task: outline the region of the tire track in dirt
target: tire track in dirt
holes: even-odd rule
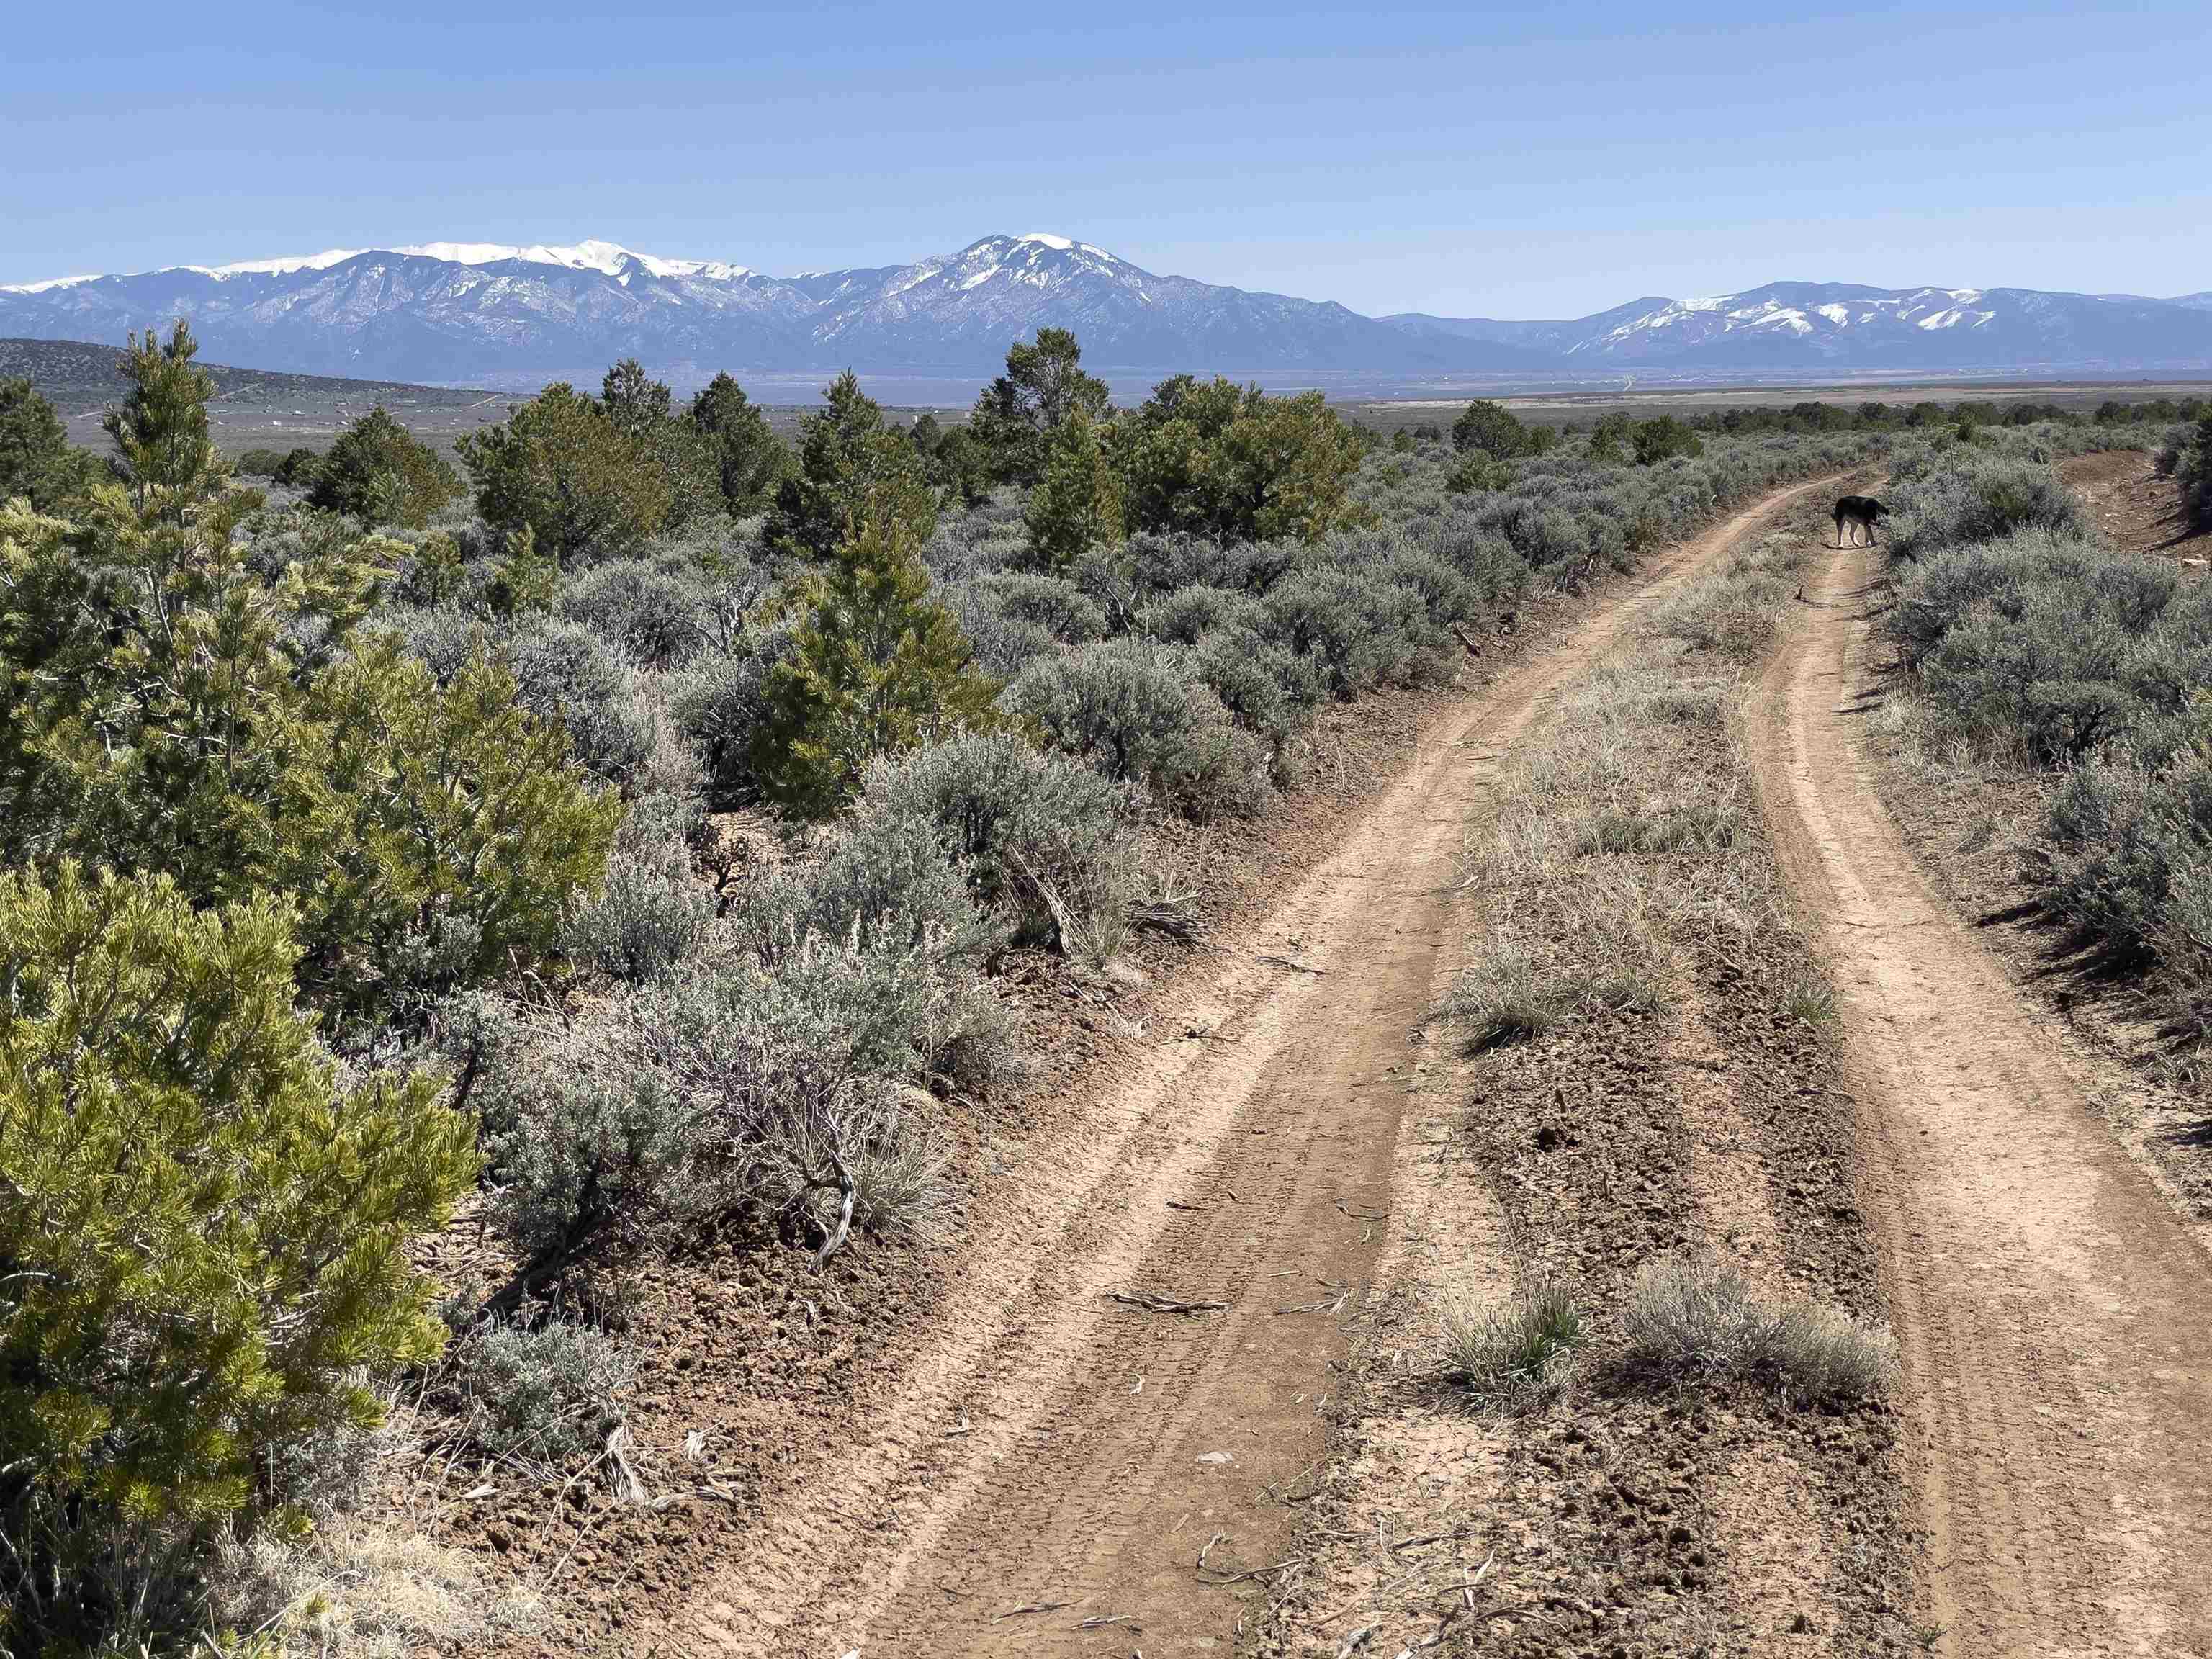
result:
[[[2212,1644],[2212,1261],[2091,1108],[2044,1024],[1919,868],[1879,801],[1863,736],[1864,714],[1878,696],[1868,612],[1876,586],[1874,554],[1839,550],[1796,611],[1751,719],[1760,789],[1786,874],[1833,974],[1861,1115],[1864,1197],[1882,1239],[1935,1574],[1933,1600],[1944,1651],[1967,1659],[2013,1655],[2207,1655]]]
[[[1084,1619],[1134,1620],[1148,1651],[1203,1650],[1231,1642],[1262,1580],[1204,1583],[1192,1564],[1217,1532],[1208,1565],[1229,1574],[1274,1563],[1295,1531],[1296,1512],[1275,1498],[1326,1454],[1322,1407],[1345,1346],[1340,1322],[1363,1305],[1376,1268],[1405,1096],[1422,1056],[1413,1032],[1452,979],[1460,939],[1452,902],[1462,834],[1505,750],[1555,694],[1618,641],[1638,611],[1705,564],[1744,530],[1818,481],[1780,491],[1650,565],[1547,651],[1531,651],[1458,704],[1330,857],[1258,923],[1223,943],[1229,967],[1087,1118],[1086,1133],[1033,1152],[1033,1169],[973,1243],[934,1340],[905,1366],[897,1407],[874,1422],[808,1510],[776,1516],[741,1544],[670,1634],[678,1651],[1060,1654],[1130,1645],[1129,1623],[1078,1632]],[[1224,1305],[1195,1315],[1140,1311],[1109,1300],[1118,1291]]]

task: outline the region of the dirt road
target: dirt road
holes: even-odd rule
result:
[[[804,1512],[783,1514],[736,1550],[670,1632],[677,1650],[864,1655],[1230,1651],[1249,1603],[1293,1533],[1297,1510],[1281,1500],[1323,1457],[1323,1409],[1343,1348],[1340,1323],[1370,1291],[1406,1090],[1425,1061],[1413,1030],[1451,981],[1462,934],[1455,926],[1455,856],[1502,751],[1648,605],[1807,485],[1784,491],[1648,566],[1546,648],[1532,648],[1440,722],[1413,767],[1370,806],[1340,848],[1253,927],[1222,943],[1223,968],[1066,1142],[1025,1150],[1004,1211],[982,1218],[931,1341],[905,1365],[897,1397]]]
[[[1863,727],[1879,698],[1869,632],[1878,555],[1837,551],[1795,612],[1750,722],[1762,794],[1786,871],[1834,975],[1869,1158],[1864,1195],[1883,1242],[1893,1315],[1905,1351],[1906,1403],[1921,1458],[1919,1503],[1929,1537],[1941,1651],[1968,1659],[2017,1655],[2207,1655],[2212,1643],[2212,1261],[2088,1103],[2075,1061],[1916,864],[1876,797]]]

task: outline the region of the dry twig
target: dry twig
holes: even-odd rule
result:
[[[1175,1314],[1192,1314],[1224,1310],[1228,1304],[1218,1300],[1188,1300],[1159,1296],[1146,1292],[1112,1291],[1104,1293],[1116,1302],[1155,1312]]]
[[[1075,1605],[1072,1601],[1049,1603],[1025,1603],[1006,1610],[993,1616],[990,1622],[994,1624],[1018,1616],[1036,1614],[1061,1610]]]

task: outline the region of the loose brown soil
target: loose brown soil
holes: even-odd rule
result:
[[[1848,1078],[1866,1155],[1859,1185],[1882,1244],[1887,1297],[1902,1341],[1920,1521],[1929,1536],[1939,1650],[1953,1654],[2176,1654],[2212,1651],[2212,1299],[2202,1244],[2088,1104],[2098,1084],[1920,866],[1879,795],[1868,719],[1882,690],[1869,617],[1880,599],[1875,554],[1837,552],[1788,634],[1753,714],[1762,793],[1791,882],[1839,988]]]
[[[2114,548],[2189,563],[2212,556],[2212,531],[2192,530],[2182,515],[2173,480],[2156,476],[2151,455],[2138,450],[2123,450],[2071,458],[2060,464],[2061,472],[2089,510],[2101,536]]]

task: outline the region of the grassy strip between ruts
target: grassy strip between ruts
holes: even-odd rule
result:
[[[1473,940],[1459,983],[1431,1030],[1455,1049],[1409,1161],[1418,1174],[1343,1417],[1339,1453],[1310,1510],[1313,1557],[1279,1586],[1263,1648],[1290,1652],[1370,1630],[1370,1644],[1527,1655],[1724,1653],[1792,1638],[1785,1651],[1911,1650],[1917,1639],[1892,1388],[1895,1349],[1881,1322],[1875,1253],[1854,1202],[1854,1127],[1826,1036],[1832,1001],[1790,919],[1740,742],[1746,667],[1763,653],[1819,539],[1814,509],[1800,508],[1778,533],[1749,543],[1653,611],[1641,631],[1572,689],[1501,779],[1494,816],[1471,831],[1467,875]],[[1714,1118],[1724,1120],[1733,1164],[1715,1164]],[[1716,1168],[1750,1191],[1717,1193]]]

